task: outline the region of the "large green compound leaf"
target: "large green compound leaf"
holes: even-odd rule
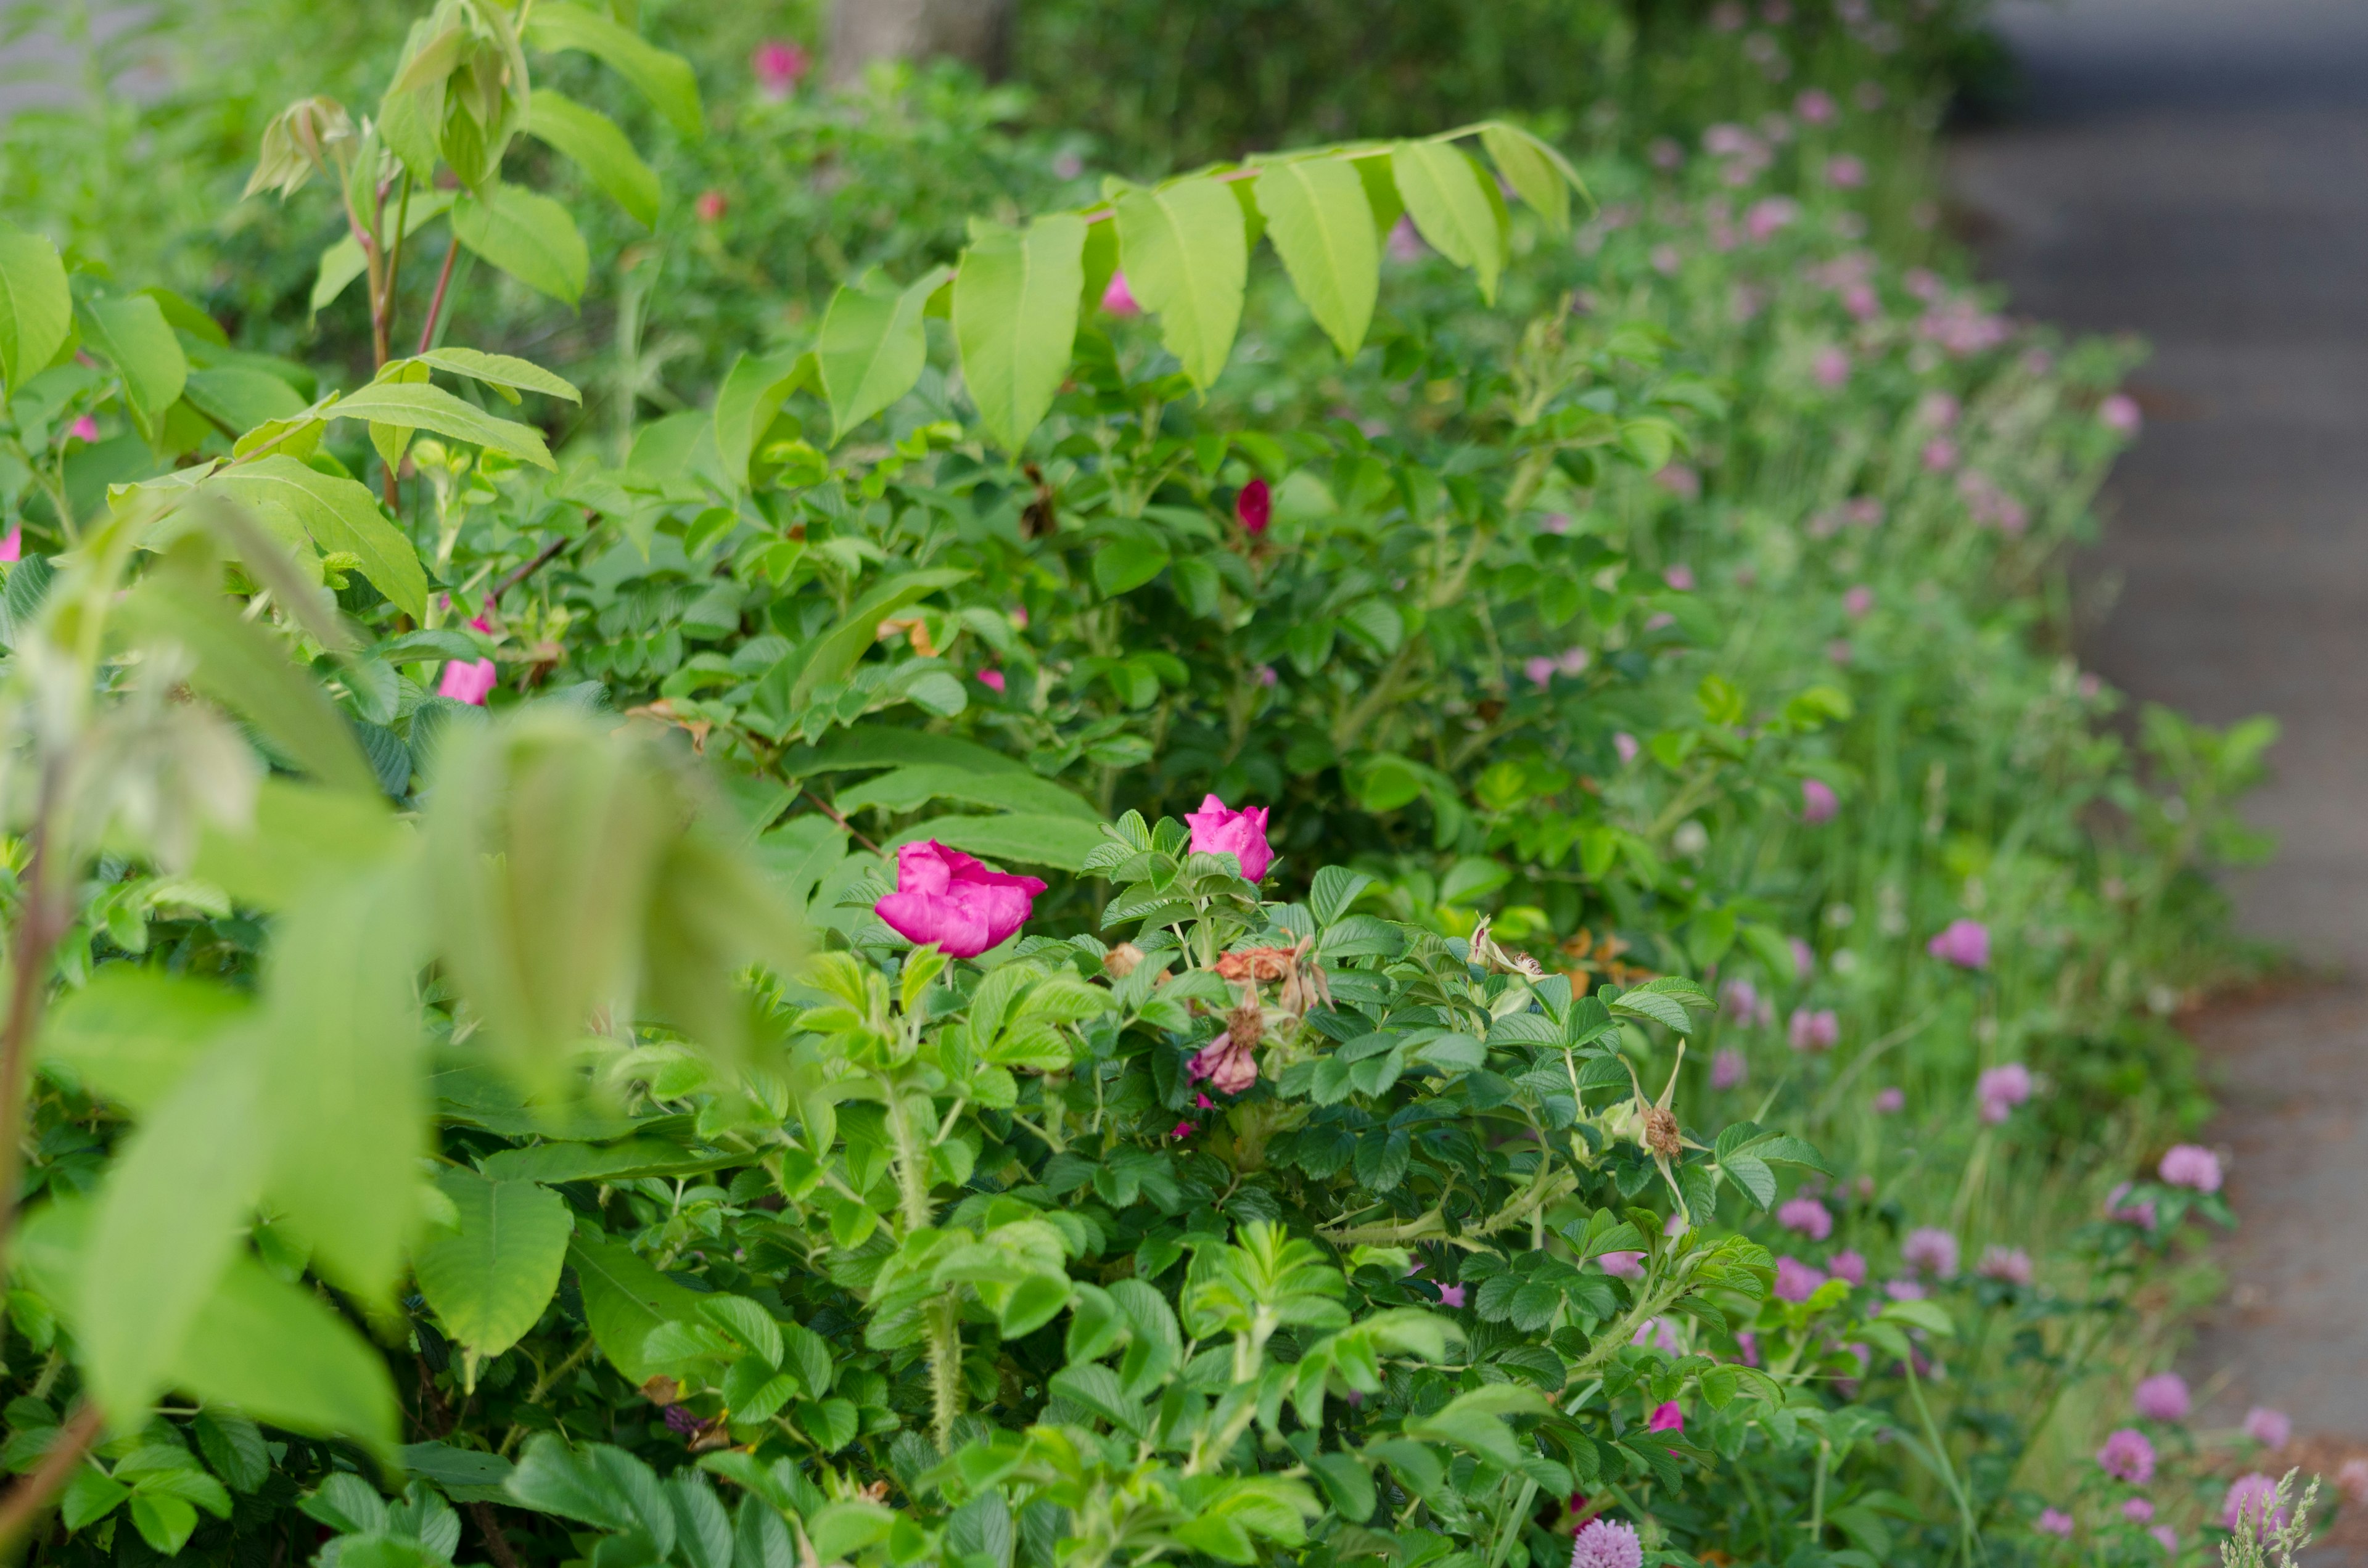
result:
[[[72,317],[71,293],[58,252],[47,238],[0,222],[0,390],[13,397],[28,377],[46,367],[66,342]]]
[[[977,237],[963,256],[952,287],[952,316],[966,385],[986,427],[1007,449],[1017,452],[1044,416],[1068,371],[1079,312],[1087,222],[1078,215],[1064,213],[1039,219],[1024,232],[997,227]]]
[[[901,290],[876,278],[837,290],[826,311],[815,353],[832,417],[834,444],[913,388],[926,364],[927,346],[923,319],[928,300],[951,276],[951,268],[939,267]]]
[[[450,221],[459,243],[480,257],[533,289],[573,307],[579,301],[588,280],[589,258],[586,246],[568,210],[555,200],[516,186],[495,184],[481,196],[464,191],[451,206]]]
[[[1269,165],[1258,175],[1254,191],[1270,238],[1299,295],[1346,359],[1354,358],[1369,328],[1378,292],[1380,244],[1362,180],[1349,162],[1330,158],[1307,158]]]
[[[204,489],[236,499],[259,510],[285,515],[324,553],[344,552],[355,558],[358,570],[396,607],[416,619],[424,618],[427,587],[425,571],[410,540],[386,517],[368,490],[353,480],[322,472],[285,454],[275,453],[218,471],[204,483]]]
[[[324,411],[326,417],[359,419],[408,429],[421,429],[495,449],[550,470],[555,468],[543,437],[530,426],[493,416],[429,382],[376,381],[341,398]]]
[[[1247,245],[1244,217],[1238,199],[1219,180],[1203,176],[1190,178],[1153,190],[1137,190],[1121,199],[1116,209],[1121,257],[1131,292],[1144,309],[1160,316],[1163,342],[1196,386],[1208,387],[1224,369],[1237,330],[1247,278]]]
[[[1512,188],[1559,234],[1568,232],[1570,199],[1573,189],[1582,187],[1577,176],[1559,152],[1537,136],[1520,128],[1492,121],[1479,128],[1483,146]]]
[[[1434,142],[1403,142],[1392,148],[1391,171],[1421,237],[1454,263],[1476,271],[1484,301],[1494,303],[1497,283],[1507,259],[1506,219],[1501,199],[1470,156],[1452,144]]]
[[[555,1293],[574,1222],[564,1201],[549,1189],[529,1182],[492,1181],[469,1171],[450,1171],[439,1183],[458,1210],[458,1227],[431,1233],[416,1249],[415,1265],[419,1288],[452,1335],[477,1362],[503,1353],[532,1328]]]
[[[525,30],[525,42],[539,51],[575,51],[592,54],[625,78],[687,138],[697,139],[703,135],[704,122],[696,74],[685,58],[655,46],[620,24],[575,5],[546,0],[533,8]]]
[[[640,157],[620,128],[610,118],[548,88],[537,87],[529,103],[528,132],[564,153],[644,228],[655,228],[662,190],[659,176]]]

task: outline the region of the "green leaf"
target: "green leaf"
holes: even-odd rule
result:
[[[122,963],[103,967],[84,988],[64,997],[50,1013],[40,1035],[40,1059],[63,1067],[85,1089],[142,1115],[163,1100],[222,1032],[250,1011],[244,996],[228,987]]]
[[[490,415],[443,390],[425,382],[403,383],[376,381],[341,398],[325,411],[329,418],[359,419],[404,428],[425,429],[502,452],[550,470],[555,468],[542,436],[531,426]]]
[[[1256,181],[1256,197],[1271,241],[1301,298],[1345,358],[1353,358],[1369,329],[1378,290],[1381,248],[1362,182],[1352,165],[1338,158],[1305,158],[1265,165]]]
[[[900,833],[886,847],[929,838],[989,859],[1052,867],[1075,872],[1083,869],[1086,858],[1106,841],[1098,824],[1083,822],[1072,815],[1007,814],[977,816],[944,816],[929,820]]]
[[[459,1212],[458,1229],[431,1234],[416,1248],[416,1266],[420,1289],[455,1339],[480,1359],[500,1355],[532,1328],[555,1293],[574,1221],[559,1195],[531,1183],[489,1181],[471,1171],[446,1172],[438,1183]]]
[[[1013,812],[1066,816],[1097,824],[1102,820],[1099,809],[1064,787],[1029,773],[982,774],[967,766],[953,764],[923,764],[899,768],[836,793],[832,805],[844,816],[873,806],[897,812],[909,812],[932,800],[946,799]]]
[[[115,364],[120,375],[125,402],[144,436],[155,442],[165,413],[181,397],[190,369],[178,339],[156,301],[142,294],[95,301],[85,311],[89,343]]]
[[[551,88],[537,86],[530,100],[527,131],[574,161],[598,187],[646,229],[655,228],[662,192],[659,176],[637,153],[622,131],[606,115],[571,100]]]
[[[927,347],[922,317],[928,300],[952,274],[940,267],[902,290],[876,279],[837,289],[827,308],[815,351],[818,368],[832,415],[834,443],[903,396],[916,383],[926,363]]]
[[[201,835],[196,871],[245,903],[273,911],[292,907],[317,881],[351,876],[362,869],[386,864],[408,849],[412,838],[375,792],[365,794],[319,788],[275,775],[261,781],[250,831],[228,833],[210,824]]]
[[[1092,568],[1096,587],[1105,597],[1117,597],[1148,583],[1170,562],[1170,551],[1165,543],[1146,531],[1121,533],[1108,540],[1094,554]]]
[[[262,1069],[250,1041],[234,1036],[219,1044],[196,1064],[118,1153],[99,1192],[82,1254],[72,1316],[80,1340],[82,1367],[95,1398],[116,1424],[138,1423],[175,1367],[199,1314],[239,1250],[269,1154],[269,1131],[261,1118]]]
[[[187,403],[233,437],[244,435],[275,421],[293,419],[306,413],[307,400],[281,378],[251,367],[220,367],[191,370],[183,388]]]
[[[1007,449],[1017,452],[1043,418],[1068,371],[1079,312],[1087,223],[1075,214],[1057,214],[1036,220],[1024,233],[997,226],[981,233],[963,254],[953,283],[951,309],[965,384],[988,430]]]
[[[624,77],[686,137],[696,140],[703,134],[704,123],[696,75],[689,62],[680,56],[655,47],[621,25],[575,5],[546,0],[534,7],[525,31],[525,42],[540,51],[578,51],[595,56]]]
[[[1120,252],[1131,291],[1144,309],[1160,316],[1163,342],[1196,386],[1208,387],[1224,369],[1237,330],[1247,278],[1247,234],[1240,203],[1225,185],[1208,177],[1192,177],[1156,189],[1130,191],[1116,205]]]
[[[409,539],[388,518],[368,489],[352,479],[323,472],[291,457],[277,452],[219,470],[203,483],[202,490],[229,497],[287,522],[323,552],[352,555],[359,570],[393,605],[415,619],[425,616],[427,585],[425,570]]]
[[[266,1074],[262,1101],[268,1125],[279,1130],[267,1194],[290,1225],[312,1244],[315,1269],[370,1304],[389,1307],[417,1207],[415,1172],[427,1149],[418,1066],[425,1049],[415,983],[427,943],[416,882],[407,875],[381,873],[324,880],[279,923],[264,970],[264,1012],[259,1031]]]
[[[677,1176],[748,1165],[749,1155],[740,1153],[697,1154],[657,1138],[633,1138],[609,1146],[564,1141],[500,1151],[484,1159],[480,1168],[488,1177],[504,1181],[529,1181],[550,1185],[574,1181],[615,1182],[654,1176]]]
[[[780,1368],[784,1351],[780,1325],[757,1303],[744,1297],[712,1292],[698,1298],[699,1313],[726,1332],[745,1348],[760,1358],[770,1367]]]
[[[91,1463],[78,1465],[62,1497],[60,1514],[69,1531],[79,1530],[101,1518],[131,1495],[131,1488],[113,1479]]]
[[[368,260],[349,232],[322,252],[308,309],[316,313],[335,300],[353,279],[366,274]],[[415,189],[403,224],[406,239],[451,208],[456,192],[432,189]]]
[[[581,404],[581,392],[573,383],[531,361],[511,356],[489,353],[468,347],[434,347],[410,360],[393,362],[384,369],[392,370],[399,364],[417,363],[490,385],[506,394],[513,391],[532,391]]]
[[[1506,262],[1507,244],[1500,215],[1503,210],[1473,159],[1455,146],[1434,142],[1401,142],[1391,150],[1392,176],[1422,237],[1450,260],[1476,272],[1484,300],[1493,304],[1497,278]]]
[[[71,297],[66,275],[55,247],[47,238],[0,222],[0,385],[10,397],[21,390],[27,380],[48,366],[66,342],[72,321]]]
[[[764,357],[743,355],[735,358],[717,394],[714,414],[716,445],[725,476],[740,487],[749,484],[749,468],[758,443],[774,421],[786,399],[818,373],[813,354],[783,354]]]
[[[621,1243],[579,1235],[572,1242],[569,1252],[584,1301],[586,1321],[596,1343],[612,1365],[637,1387],[663,1369],[643,1356],[643,1346],[651,1330],[666,1323],[695,1319],[699,1295],[662,1275]]]
[[[171,1369],[169,1383],[210,1403],[233,1406],[253,1419],[304,1434],[350,1437],[382,1455],[391,1453],[397,1437],[397,1405],[383,1356],[312,1290],[281,1281],[248,1257],[234,1258],[196,1316]]]
[[[1313,880],[1310,895],[1310,906],[1319,925],[1329,926],[1340,920],[1374,879],[1369,874],[1337,866],[1328,866],[1318,869]]]
[[[250,1494],[258,1490],[270,1475],[270,1454],[267,1441],[254,1419],[229,1408],[210,1407],[201,1410],[192,1422],[192,1431],[209,1467],[233,1491]]]
[[[578,302],[588,280],[589,255],[581,234],[566,209],[555,200],[516,186],[496,183],[483,194],[461,192],[450,210],[454,233],[466,249],[534,290],[573,306]]]
[[[1480,128],[1483,145],[1508,185],[1559,234],[1568,231],[1570,194],[1580,183],[1576,173],[1555,149],[1530,132],[1511,125],[1492,121]]]
[[[816,687],[844,680],[876,640],[880,620],[931,594],[969,579],[973,574],[964,568],[936,568],[896,574],[880,581],[843,616],[837,624],[804,652],[803,664],[795,666],[795,679],[789,696],[793,707],[811,700]]]
[[[129,1511],[141,1538],[161,1556],[175,1557],[186,1543],[197,1522],[197,1509],[186,1500],[160,1493],[134,1492]]]

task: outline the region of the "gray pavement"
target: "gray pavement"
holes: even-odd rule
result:
[[[2273,779],[2247,814],[2283,841],[2273,863],[2231,881],[2246,932],[2279,941],[2335,979],[2208,1015],[2196,1031],[2216,1065],[2226,1108],[2210,1136],[2234,1154],[2232,1188],[2245,1224],[2223,1253],[2233,1288],[2184,1365],[2225,1415],[2260,1402],[2287,1410],[2304,1431],[2368,1443],[2368,0],[2000,0],[2002,17],[2031,73],[2032,99],[2011,124],[1963,137],[1952,153],[1953,185],[2017,310],[2083,331],[2143,333],[2156,351],[2135,381],[2149,426],[2108,488],[2105,540],[2080,562],[2084,657],[2123,688],[2220,723],[2266,710],[2284,723]]]

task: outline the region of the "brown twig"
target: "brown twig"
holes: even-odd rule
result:
[[[8,1558],[67,1483],[103,1429],[103,1417],[96,1406],[85,1404],[78,1408],[61,1429],[36,1468],[20,1481],[0,1501],[0,1561]]]
[[[64,764],[53,756],[44,767],[25,880],[26,898],[15,938],[5,1031],[0,1031],[0,1278],[5,1278],[17,1215],[22,1153],[22,1129],[32,1047],[46,1003],[51,956],[67,924],[59,903],[52,864],[53,835]]]
[[[854,827],[840,812],[808,788],[803,790],[804,796],[821,809],[824,813],[852,836],[867,849],[875,854],[884,853],[876,843]]]
[[[532,557],[498,580],[491,591],[491,597],[496,601],[511,588],[521,583],[562,551],[572,540],[564,535],[550,540]]]

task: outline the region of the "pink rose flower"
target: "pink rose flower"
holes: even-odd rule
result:
[[[472,705],[484,706],[498,679],[496,665],[492,660],[460,661],[452,660],[444,665],[438,686],[438,695]]]
[[[4,538],[0,538],[0,562],[15,562],[22,558],[22,532],[21,524],[11,528]]]
[[[1463,1309],[1466,1302],[1467,1287],[1462,1284],[1438,1285],[1440,1301],[1442,1306],[1454,1309]]]
[[[873,912],[894,930],[916,944],[935,943],[950,956],[972,959],[1011,937],[1032,914],[1032,899],[1048,886],[1040,879],[992,871],[973,857],[931,840],[903,846],[898,851],[898,889],[877,901]]]
[[[810,69],[811,61],[807,51],[797,43],[778,40],[768,40],[759,43],[752,53],[750,65],[763,96],[776,101],[787,98]]]
[[[1671,1431],[1683,1432],[1684,1421],[1680,1406],[1673,1400],[1660,1404],[1652,1414],[1647,1423],[1647,1430],[1653,1432]]]
[[[1007,677],[999,669],[988,668],[977,672],[976,678],[984,685],[998,694],[1004,693],[1008,687]]]
[[[1644,1259],[1645,1255],[1640,1251],[1612,1251],[1599,1255],[1594,1261],[1602,1271],[1614,1277],[1627,1278],[1641,1278],[1645,1276]]]
[[[1133,294],[1123,271],[1114,271],[1102,295],[1100,304],[1104,312],[1121,317],[1132,317],[1141,314],[1141,306]]]
[[[1191,829],[1190,850],[1195,853],[1233,854],[1237,858],[1244,878],[1253,883],[1262,881],[1274,857],[1267,836],[1269,812],[1265,807],[1249,807],[1235,812],[1217,796],[1210,792],[1198,812],[1187,813],[1184,820]]]
[[[1247,532],[1255,537],[1263,534],[1269,527],[1271,515],[1271,494],[1268,483],[1262,478],[1254,478],[1246,484],[1236,495],[1235,506],[1236,518]]]
[[[77,417],[69,427],[68,436],[88,444],[97,441],[100,437],[99,428],[94,417],[86,414]]]

